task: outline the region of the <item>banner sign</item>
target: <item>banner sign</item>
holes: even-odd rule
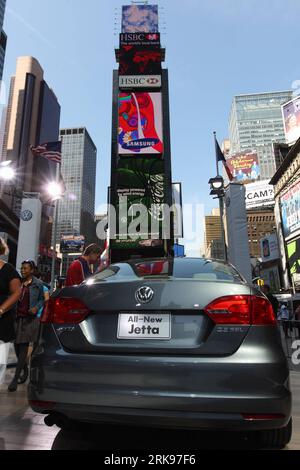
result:
[[[120,48],[128,46],[134,46],[142,47],[161,48],[160,39],[160,33],[121,33],[120,36]]]
[[[284,235],[285,239],[289,239],[296,236],[300,233],[300,182],[297,182],[280,198],[283,230]]]
[[[20,270],[22,262],[25,260],[33,260],[37,265],[38,257],[41,224],[42,206],[41,201],[37,198],[28,199],[24,198],[22,201],[22,206],[20,216],[19,236],[17,254],[17,262],[16,264],[17,270]]]
[[[286,141],[287,144],[294,144],[300,137],[300,95],[295,98],[282,106],[282,111],[285,131]]]
[[[162,97],[161,93],[148,93],[139,92],[135,93],[119,93],[119,155],[134,154],[162,154],[164,150],[163,143],[162,105]]]
[[[139,5],[136,4],[132,5],[122,6],[122,33],[133,33],[138,32],[155,33],[159,31],[158,24],[158,5]]]
[[[258,157],[256,153],[252,152],[243,152],[234,155],[227,159],[227,164],[236,182],[243,182],[255,181],[260,179],[260,170]]]
[[[261,252],[262,261],[265,262],[273,261],[279,259],[280,257],[278,241],[276,232],[272,234],[265,237],[260,240]]]
[[[159,75],[133,75],[125,76],[127,75],[123,76],[119,76],[119,88],[123,89],[127,88],[131,89],[132,88],[161,88],[162,84],[161,76]]]
[[[269,206],[274,206],[275,202],[274,195],[274,190],[273,186],[269,184],[269,180],[261,181],[245,185],[246,193],[246,210],[258,207]]]

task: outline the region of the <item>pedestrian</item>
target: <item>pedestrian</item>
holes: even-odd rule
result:
[[[289,324],[288,322],[290,318],[290,315],[289,310],[287,306],[283,301],[280,305],[278,316],[278,321],[279,319],[282,323],[282,325],[285,336],[288,336],[288,330]]]
[[[18,381],[23,370],[24,370],[26,375],[28,375],[28,369],[27,360],[29,345],[37,342],[40,328],[40,322],[37,316],[40,309],[44,304],[44,300],[43,283],[34,276],[35,268],[35,262],[28,260],[23,262],[21,266],[22,286],[21,295],[17,305],[17,312],[15,325],[16,331],[15,347],[18,360],[14,378],[8,387],[8,391],[15,392],[18,386]]]
[[[290,319],[290,315],[289,310],[286,303],[282,302],[280,305],[278,317],[279,321],[280,320],[288,321]]]
[[[70,266],[67,273],[66,283],[66,287],[77,285],[79,285],[94,274],[91,268],[100,258],[102,251],[101,247],[95,244],[93,244],[88,246],[85,250],[83,255],[73,262]]]
[[[278,314],[279,303],[276,297],[271,293],[271,289],[269,285],[268,284],[264,284],[261,288],[262,293],[263,292],[270,302],[273,308],[274,314],[276,318]]]
[[[38,315],[37,313],[37,318],[41,318],[44,308],[49,300],[50,298],[50,290],[48,285],[44,282],[43,282],[41,273],[39,272],[37,268],[36,267],[35,276],[36,278],[42,282],[43,286],[44,300],[44,304],[39,310]]]
[[[300,304],[299,304],[296,309],[295,312],[295,320],[294,324],[298,331],[298,338],[300,338]]]
[[[19,275],[12,265],[0,259],[0,385],[4,380],[10,343],[15,339],[15,328],[14,330],[15,312],[14,308],[21,294],[21,283]],[[1,237],[0,239],[0,257],[8,255],[8,249],[7,245]]]

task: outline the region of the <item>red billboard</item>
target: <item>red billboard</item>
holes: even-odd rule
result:
[[[234,155],[227,159],[227,164],[236,182],[245,182],[256,181],[260,179],[260,169],[258,155],[254,152],[242,152]]]
[[[156,50],[144,49],[134,46],[129,46],[121,48],[119,55],[119,75],[157,75],[161,74],[162,70],[161,64],[163,60],[162,52],[160,49]]]

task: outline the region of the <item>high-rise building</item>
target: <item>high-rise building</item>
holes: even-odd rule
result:
[[[34,157],[30,149],[30,145],[37,145],[48,141],[57,141],[59,137],[60,105],[54,93],[44,80],[44,73],[39,63],[34,57],[18,57],[16,73],[11,80],[2,151],[2,160],[11,160],[16,168],[18,176],[17,186],[21,191],[43,193],[43,186],[55,176],[56,165],[46,159]]]
[[[249,241],[250,256],[252,257],[261,258],[261,253],[260,240],[264,237],[276,231],[275,217],[274,210],[261,208],[263,209],[249,210],[247,212],[248,233]]]
[[[40,157],[34,157],[30,149],[31,145],[36,145],[46,142],[58,141],[59,137],[60,105],[54,93],[45,82],[43,69],[35,57],[19,57],[17,61],[16,73],[11,79],[7,109],[5,111],[3,124],[4,132],[1,140],[2,144],[0,151],[0,161],[10,160],[15,168],[17,177],[12,189],[17,191],[19,195],[8,195],[6,190],[2,199],[5,206],[5,229],[9,235],[13,234],[18,228],[15,223],[13,212],[18,215],[20,210],[22,193],[39,193],[43,204],[40,244],[47,247],[48,232],[48,223],[53,215],[53,210],[49,203],[49,197],[46,190],[47,183],[55,179],[57,164]]]
[[[3,30],[3,26],[4,16],[5,12],[6,0],[0,0],[0,82],[2,79],[4,65],[5,53],[6,51],[7,37],[4,31]]]
[[[222,233],[220,215],[220,209],[213,209],[211,215],[205,217],[205,256],[208,258],[212,258],[221,259],[224,255],[223,250],[222,237]]]
[[[86,128],[81,128],[74,128],[62,129],[60,133],[62,141],[62,165],[61,169],[66,188],[66,197],[59,202],[58,221],[57,240],[60,240],[61,235],[84,235],[87,243],[97,242],[94,217],[95,209],[96,162],[97,156],[97,150]]]
[[[273,143],[278,142],[285,142],[285,136],[281,105],[292,99],[292,91],[284,91],[280,92],[273,92],[243,95],[234,96],[229,121],[229,138],[231,147],[230,151],[231,155],[248,150],[256,150],[258,155],[261,173],[261,179],[267,179],[272,177],[276,170],[275,159],[273,149]]]

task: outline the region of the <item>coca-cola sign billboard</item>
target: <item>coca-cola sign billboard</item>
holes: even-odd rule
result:
[[[117,207],[118,220],[117,235],[114,243],[119,249],[157,246],[161,243],[162,227],[164,219],[164,214],[162,210],[162,206],[165,201],[165,189],[164,162],[160,160],[144,158],[135,159],[129,158],[121,159],[117,173]],[[135,222],[137,218],[139,226],[138,234],[131,230],[136,228]]]

